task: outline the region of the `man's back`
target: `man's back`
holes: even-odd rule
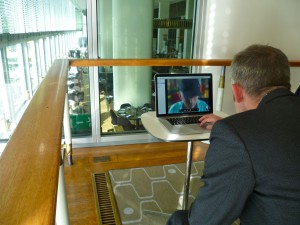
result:
[[[242,225],[300,225],[300,99],[287,90],[282,89],[273,91],[265,97],[256,109],[237,114],[217,122],[214,126],[211,136],[211,145],[207,153],[203,179],[205,186],[200,189],[198,196],[192,206],[189,220],[190,224],[218,224],[222,225],[231,224],[236,218],[240,217]],[[227,139],[231,140],[231,145],[227,144]]]
[[[241,215],[241,220],[243,224],[296,224],[300,224],[300,98],[293,95],[289,91],[281,89],[272,92],[263,98],[257,109],[238,114],[234,118],[227,120],[235,129],[243,142],[252,165],[255,182],[253,191],[248,198],[244,209]],[[242,180],[248,177],[241,177]]]

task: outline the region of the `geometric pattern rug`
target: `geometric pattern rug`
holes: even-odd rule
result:
[[[181,164],[176,164],[138,168],[112,170],[105,172],[93,174],[93,182],[97,211],[98,223],[102,225],[113,225],[117,224],[132,225],[165,225],[171,214],[178,209],[182,209],[186,163]],[[201,178],[204,165],[204,161],[192,163],[190,181],[189,206],[193,201],[199,189],[203,184]],[[239,225],[239,219],[231,225]]]
[[[124,169],[118,170],[110,170],[109,172],[111,184],[122,224],[139,225],[160,225],[165,224],[168,219],[173,212],[178,209],[182,209],[184,186],[186,163],[181,164],[177,164],[139,168]],[[194,162],[192,166],[190,182],[190,187],[189,204],[194,200],[198,190],[203,184],[201,180],[204,162]]]

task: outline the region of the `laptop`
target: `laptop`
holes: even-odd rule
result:
[[[208,130],[199,126],[199,119],[202,115],[213,113],[213,105],[212,74],[208,73],[188,73],[190,74],[182,73],[183,74],[178,73],[176,74],[156,74],[154,78],[156,92],[155,97],[156,116],[158,119],[170,133],[179,134],[188,134],[205,133],[209,132]],[[182,120],[189,120],[190,122],[181,123]]]

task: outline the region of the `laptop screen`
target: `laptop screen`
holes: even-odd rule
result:
[[[206,73],[191,74],[155,74],[155,88],[156,92],[155,96],[156,104],[156,112],[157,116],[170,116],[198,114],[207,114],[213,112],[213,105],[212,98],[213,100],[212,79],[212,74]]]

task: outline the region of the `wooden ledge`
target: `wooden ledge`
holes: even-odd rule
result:
[[[231,59],[177,59],[155,58],[152,59],[74,59],[70,60],[70,66],[77,66],[81,67],[94,66],[231,66]],[[291,67],[300,67],[300,60],[289,61]]]
[[[230,66],[231,60],[215,60],[193,59],[173,59],[157,58],[155,59],[78,59],[70,60],[70,66]]]
[[[62,125],[66,86],[68,69],[69,64],[68,60],[56,60],[53,64],[33,97],[22,118],[6,146],[2,155],[0,162],[0,224],[12,225],[55,224],[55,213],[58,182],[58,175],[61,156],[61,145]]]

